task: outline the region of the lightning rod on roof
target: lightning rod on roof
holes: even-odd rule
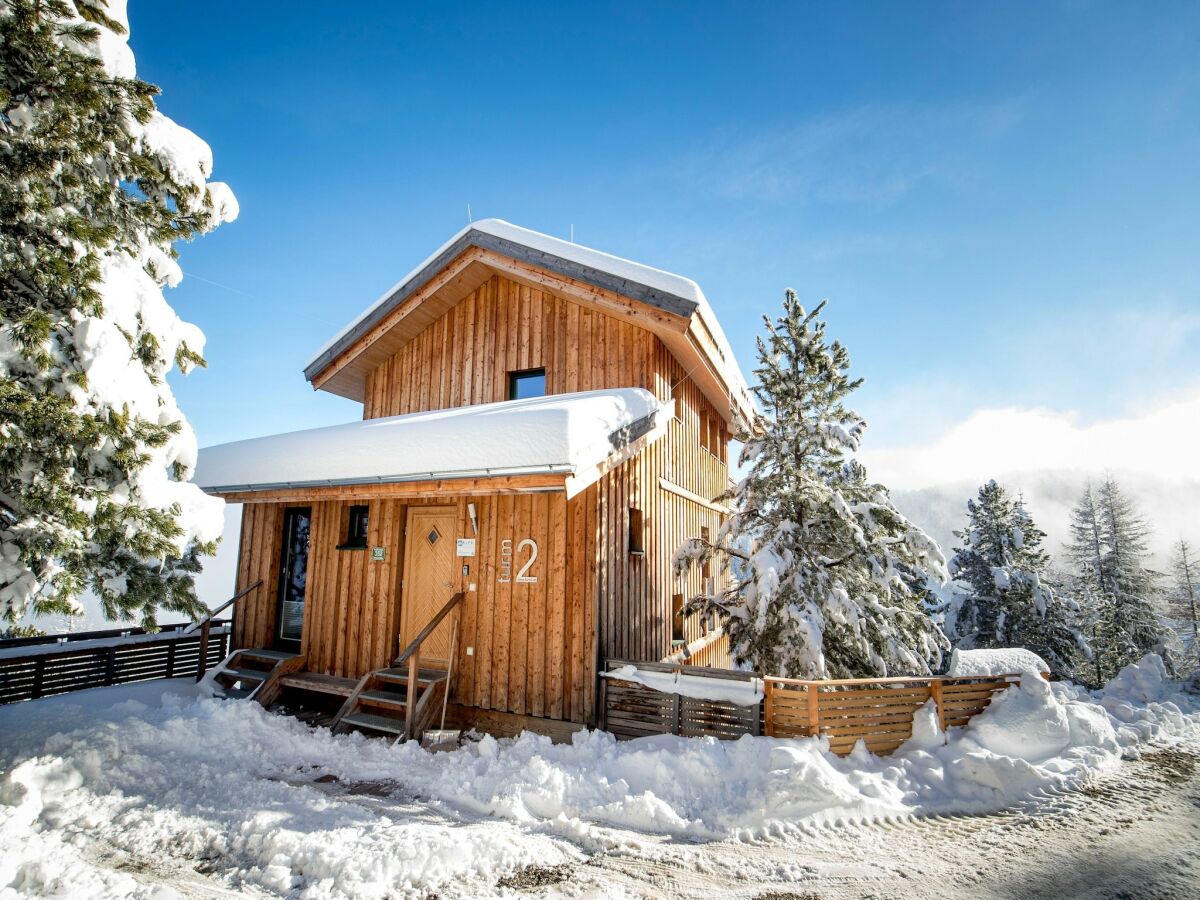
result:
[[[467,203],[467,209],[468,225],[473,224],[472,216],[471,211],[471,207],[469,203]]]
[[[571,243],[574,243],[574,228],[573,223],[570,226],[570,237],[569,239]]]

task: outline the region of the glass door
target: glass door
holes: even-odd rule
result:
[[[285,508],[284,515],[281,562],[277,641],[281,648],[299,650],[302,636],[311,517],[311,508],[294,508]]]

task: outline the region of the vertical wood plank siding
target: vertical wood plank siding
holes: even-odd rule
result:
[[[727,487],[727,411],[714,409],[657,337],[639,326],[495,275],[433,323],[368,376],[363,416],[369,418],[505,400],[509,371],[545,367],[548,394],[621,387],[643,387],[667,403],[677,398],[681,417],[671,421],[666,436],[571,500],[560,493],[475,496],[479,533],[472,533],[466,497],[441,495],[369,500],[369,546],[385,548],[385,561],[373,561],[369,550],[339,551],[350,505],[363,499],[313,501],[303,648],[309,670],[352,678],[388,663],[398,651],[406,508],[418,504],[455,504],[459,511],[459,536],[477,539],[477,556],[457,560],[471,568],[458,587],[466,592],[452,698],[462,706],[582,723],[594,720],[597,656],[656,661],[672,652],[672,596],[694,594],[702,588],[699,571],[677,580],[670,565],[676,548],[705,527],[715,536],[721,524],[719,511],[659,487],[660,478],[701,498],[717,498]],[[269,646],[274,638],[282,504],[248,503],[244,507],[238,587],[263,577],[265,584],[241,605],[235,622],[235,646]],[[512,541],[512,576],[524,561],[516,545],[527,536],[538,542],[537,583],[499,582],[502,542]],[[629,553],[629,508],[642,510],[644,556]],[[705,652],[708,665],[730,664],[722,642]],[[702,623],[693,615],[684,627],[687,642],[703,636]],[[709,427],[716,430],[716,440],[701,439]]]

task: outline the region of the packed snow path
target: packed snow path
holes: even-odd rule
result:
[[[729,897],[762,900],[832,900],[870,898],[967,900],[1048,897],[1060,900],[1103,898],[1195,898],[1200,880],[1200,744],[1192,742],[1150,751],[1080,790],[1026,802],[1012,810],[979,816],[938,816],[815,829],[804,839],[715,843],[700,848],[660,847],[653,852],[608,853],[572,869],[557,889],[563,893],[585,893],[589,887],[602,895],[697,898]]]
[[[581,734],[564,746],[533,735],[500,743],[488,737],[455,753],[434,754],[356,735],[337,736],[251,704],[204,699],[189,682],[132,684],[0,708],[0,900],[13,896],[220,896],[232,893],[293,897],[479,897],[531,892],[608,896],[863,896],[949,896],[1005,894],[1004,879],[1056,876],[1081,857],[1119,883],[1148,870],[1167,897],[1196,848],[1196,760],[1200,708],[1163,678],[1162,662],[1149,656],[1098,696],[1028,675],[965,728],[942,736],[931,708],[918,715],[912,740],[888,759],[861,752],[835,758],[823,740],[649,738],[620,744],[604,733]],[[968,811],[981,818],[938,818]]]

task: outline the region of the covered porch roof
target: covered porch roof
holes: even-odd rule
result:
[[[603,474],[664,434],[672,411],[644,389],[616,389],[557,395],[366,420],[239,441],[202,449],[192,481],[206,491],[236,502],[258,499],[258,495],[372,486],[432,484],[450,481],[561,490],[574,497]]]

